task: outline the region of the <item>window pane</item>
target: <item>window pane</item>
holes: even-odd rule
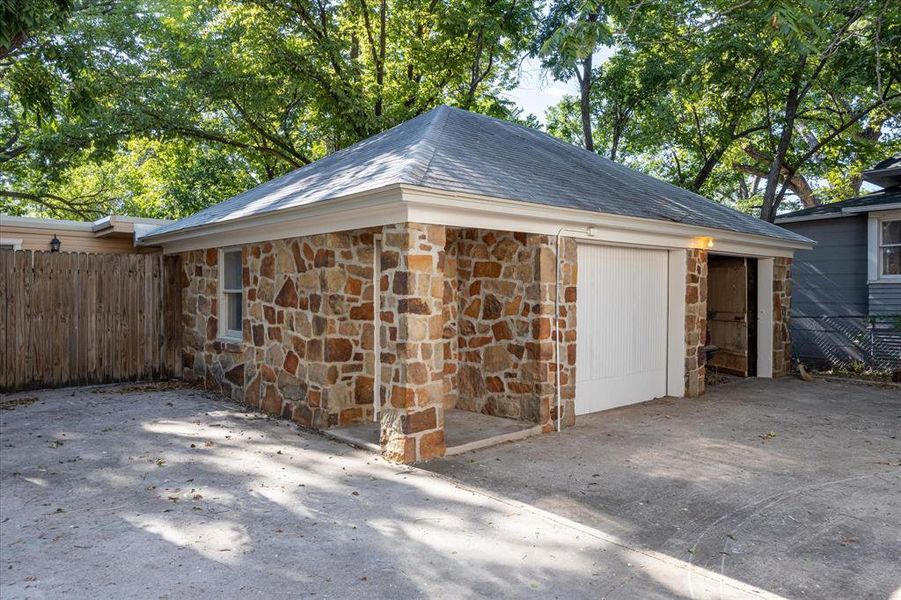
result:
[[[225,289],[242,289],[242,263],[240,251],[231,251],[224,253],[224,259]]]
[[[242,325],[243,293],[227,293],[227,328],[229,331],[242,332]]]
[[[893,221],[884,221],[882,224],[882,245],[897,244],[901,244],[901,220],[895,220]]]
[[[885,248],[882,249],[882,275],[901,275],[901,246]]]

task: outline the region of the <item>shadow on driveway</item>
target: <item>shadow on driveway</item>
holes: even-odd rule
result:
[[[792,597],[887,598],[901,589],[901,390],[822,381],[810,383],[788,378],[779,380],[748,380],[715,388],[700,399],[663,399],[579,418],[573,429],[427,464],[427,469],[610,533],[632,547],[646,548],[780,595]]]

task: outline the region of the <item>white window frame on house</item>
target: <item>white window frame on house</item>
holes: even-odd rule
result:
[[[22,239],[6,238],[0,238],[0,248],[6,248],[8,247],[13,250],[21,250],[23,241]]]
[[[884,273],[885,266],[883,256],[883,249],[887,247],[901,247],[901,244],[885,244],[882,237],[884,224],[890,222],[901,221],[901,211],[893,211],[887,214],[878,216],[871,215],[868,220],[868,277],[869,283],[888,282],[901,282],[901,274],[888,274]]]
[[[219,338],[233,342],[239,342],[243,340],[243,326],[241,330],[229,329],[228,324],[230,319],[228,298],[233,295],[240,295],[240,303],[243,323],[244,301],[243,278],[239,280],[242,286],[238,288],[226,288],[226,254],[236,253],[241,256],[241,246],[219,248],[219,302]],[[243,259],[242,261],[242,271],[243,269]]]

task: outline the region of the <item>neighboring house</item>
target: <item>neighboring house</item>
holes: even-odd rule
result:
[[[792,252],[813,247],[809,240],[525,127],[443,106],[325,158],[144,236],[142,240],[180,257],[184,324],[184,375],[256,407],[319,429],[381,419],[381,447],[388,458],[411,463],[445,453],[444,412],[454,408],[537,423],[546,431],[574,424],[577,415],[665,396],[696,396],[704,391],[706,344],[729,349],[731,369],[764,378],[790,371],[789,324]],[[723,298],[715,318],[735,322],[722,333],[707,326],[708,265],[720,262],[731,283],[716,286]]]
[[[93,222],[86,222],[0,215],[0,248],[20,250],[50,251],[54,238],[59,241],[58,250],[64,252],[107,253],[132,253],[149,250],[135,245],[136,236],[171,222],[166,220],[110,215]]]
[[[794,353],[798,359],[816,365],[847,365],[853,362],[891,368],[901,366],[901,158],[890,158],[863,173],[863,179],[884,189],[859,197],[789,213],[777,218],[776,223],[787,229],[816,241],[816,248],[798,252],[795,258],[793,323]]]

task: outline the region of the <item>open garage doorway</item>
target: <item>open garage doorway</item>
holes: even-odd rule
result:
[[[709,375],[724,374],[741,377],[757,376],[758,324],[757,320],[758,284],[758,260],[753,258],[716,255],[710,254],[708,261],[707,342],[708,353],[707,370]]]

